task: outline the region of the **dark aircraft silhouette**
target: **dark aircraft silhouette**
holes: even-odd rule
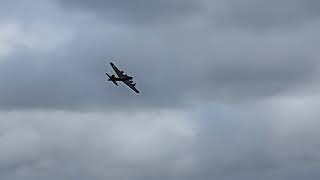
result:
[[[134,91],[137,93],[139,93],[139,92],[135,87],[136,83],[132,81],[133,77],[129,76],[123,73],[125,72],[121,71],[111,62],[110,64],[116,73],[118,77],[117,78],[114,74],[111,76],[107,73],[105,74],[109,77],[108,81],[112,81],[117,87],[118,85],[117,81],[121,81],[125,83],[128,86]]]

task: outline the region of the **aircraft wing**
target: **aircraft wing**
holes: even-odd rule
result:
[[[123,77],[124,76],[123,71],[121,71],[111,62],[110,64],[118,76],[119,77]]]
[[[124,80],[126,81],[123,81],[126,85],[130,87],[131,89],[137,93],[139,93],[139,91],[135,88],[135,84],[131,83],[133,82],[129,80]]]

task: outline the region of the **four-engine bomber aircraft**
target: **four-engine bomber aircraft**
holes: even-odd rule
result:
[[[107,73],[105,74],[109,77],[108,81],[112,81],[116,86],[118,86],[117,81],[121,81],[125,83],[128,86],[134,91],[137,93],[139,93],[139,92],[135,87],[136,83],[131,80],[134,78],[127,75],[123,73],[125,72],[119,70],[112,62],[110,64],[116,73],[118,77],[117,78],[114,74],[111,76]]]

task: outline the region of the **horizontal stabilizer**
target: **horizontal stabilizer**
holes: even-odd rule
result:
[[[107,72],[106,74],[109,78],[108,81],[112,81],[116,86],[118,86],[117,81],[116,83],[115,76],[114,75],[110,76]]]

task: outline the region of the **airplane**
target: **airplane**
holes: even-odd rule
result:
[[[136,83],[132,81],[133,77],[127,75],[122,71],[117,68],[111,61],[110,64],[113,69],[116,73],[118,77],[114,76],[116,75],[114,73],[111,77],[107,72],[106,74],[108,77],[109,78],[108,81],[112,81],[117,87],[118,85],[117,81],[121,81],[123,82],[134,91],[137,93],[141,93],[136,89],[135,84],[136,86]]]

